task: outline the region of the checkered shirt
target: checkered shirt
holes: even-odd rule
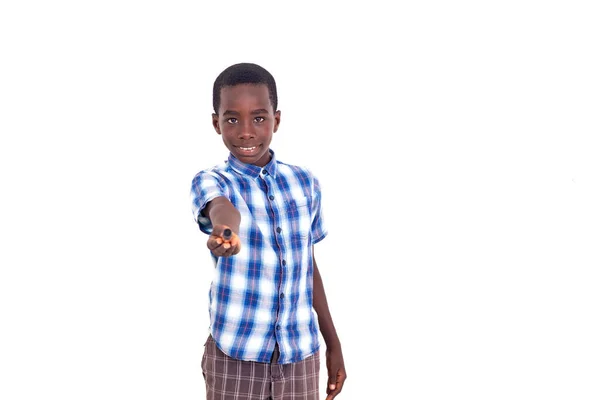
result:
[[[278,363],[283,364],[300,361],[313,354],[319,349],[318,323],[313,307],[313,268],[312,245],[322,240],[327,234],[322,218],[320,185],[317,179],[307,169],[279,162],[271,150],[272,158],[265,168],[243,163],[230,154],[228,160],[222,164],[199,172],[192,181],[191,195],[193,216],[204,233],[210,234],[212,227],[210,220],[200,214],[206,204],[216,197],[223,196],[230,200],[241,215],[239,234],[242,244],[240,253],[234,256],[215,258],[215,270],[209,293],[210,331],[220,349],[231,357],[242,360],[269,363],[277,342],[281,354]]]

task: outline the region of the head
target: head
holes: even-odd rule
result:
[[[280,113],[277,109],[277,94],[275,81],[272,75],[265,69],[255,64],[242,63],[230,66],[221,73],[215,81],[213,89],[213,104],[215,113],[212,115],[213,125],[217,133],[221,135],[225,145],[234,156],[243,162],[260,166],[266,165],[270,160],[269,148],[273,133],[277,131],[280,121]]]

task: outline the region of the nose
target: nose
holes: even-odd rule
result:
[[[240,139],[251,139],[255,137],[254,126],[251,120],[245,120],[243,124],[241,124],[240,130],[238,135]]]

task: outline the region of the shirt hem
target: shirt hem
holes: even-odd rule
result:
[[[221,351],[227,356],[233,359],[242,361],[263,363],[266,364],[270,364],[271,362],[270,358],[266,361],[255,358],[239,358],[235,357],[225,350],[221,346],[211,333],[212,338],[215,343],[216,347]],[[282,365],[287,364],[291,364],[300,362],[309,357],[316,354],[320,349],[320,344],[318,344],[315,349],[314,349],[309,352],[289,361],[280,363],[276,363]]]

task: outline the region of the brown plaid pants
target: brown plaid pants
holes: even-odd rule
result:
[[[204,354],[202,360],[202,368],[206,386],[207,400],[314,400],[318,399],[318,387],[320,360],[318,352],[299,362],[288,364],[276,364],[279,354],[277,345],[270,364],[238,360],[225,355],[217,346],[213,338],[210,335],[205,345]]]

